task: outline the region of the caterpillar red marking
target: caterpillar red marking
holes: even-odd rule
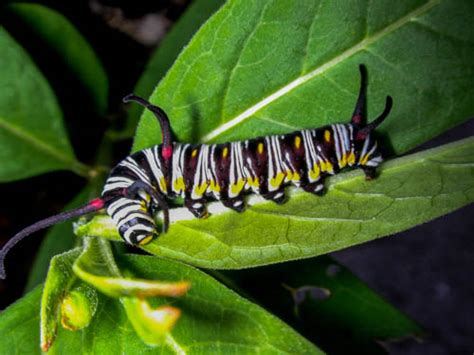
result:
[[[97,211],[104,208],[116,225],[119,233],[126,242],[132,245],[144,245],[159,235],[154,218],[156,212],[162,209],[164,216],[164,232],[169,227],[168,199],[184,197],[184,204],[198,219],[207,216],[206,203],[210,201],[221,201],[227,207],[239,212],[245,211],[245,195],[253,193],[280,204],[285,202],[285,187],[292,185],[319,196],[324,192],[324,178],[335,174],[347,167],[357,167],[362,169],[368,179],[374,178],[377,166],[383,161],[377,145],[371,134],[387,117],[392,107],[392,98],[387,96],[384,112],[371,123],[363,126],[366,80],[365,66],[360,65],[361,81],[358,99],[350,123],[334,124],[314,129],[296,131],[287,134],[253,138],[244,141],[206,145],[174,142],[168,117],[162,109],[133,94],[124,98],[124,102],[135,101],[154,113],[161,127],[163,143],[137,152],[125,158],[112,169],[103,189],[102,196],[83,207],[48,218],[22,230],[7,243],[0,253],[0,278],[5,278],[3,261],[8,250],[19,241],[33,232],[70,218]]]

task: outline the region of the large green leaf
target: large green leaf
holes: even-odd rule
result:
[[[89,327],[79,331],[73,332],[60,329],[56,341],[50,349],[50,354],[87,353],[127,353],[131,354],[146,353],[222,353],[261,353],[265,354],[288,353],[307,354],[320,352],[317,348],[278,319],[220,284],[209,276],[189,266],[153,257],[129,256],[120,264],[121,268],[128,268],[137,276],[148,279],[173,280],[183,279],[192,280],[192,288],[185,297],[173,301],[173,305],[182,309],[183,313],[171,336],[167,338],[166,345],[159,347],[150,347],[145,345],[134,332],[119,301],[101,296],[96,314]],[[0,333],[2,337],[0,344],[0,353],[21,353],[26,354],[39,353],[39,309],[40,287],[4,311],[0,316]]]
[[[264,267],[235,271],[222,271],[223,275],[239,288],[274,314],[280,317],[309,339],[314,342],[329,354],[349,354],[356,348],[358,353],[365,354],[385,353],[378,342],[386,340],[392,340],[420,335],[422,331],[418,325],[378,295],[347,269],[328,256],[320,257]],[[325,291],[321,294],[321,287]]]
[[[330,178],[327,195],[320,197],[294,189],[289,189],[290,199],[285,205],[278,205],[253,195],[247,200],[251,206],[242,214],[225,209],[219,202],[208,205],[211,216],[205,220],[195,219],[185,208],[171,210],[170,218],[172,222],[168,232],[143,248],[151,253],[181,260],[201,267],[226,269],[248,267],[319,255],[401,231],[430,220],[468,204],[474,200],[474,137],[462,141],[390,161],[382,166],[380,176],[372,181],[365,181],[363,175],[357,170]],[[78,227],[76,233],[83,236],[91,235],[119,239],[115,225],[108,216],[97,216],[90,222]]]
[[[99,112],[103,113],[106,110],[108,101],[108,80],[105,72],[97,56],[90,45],[72,24],[61,14],[53,10],[41,5],[29,3],[18,3],[8,6],[26,25],[30,27],[39,38],[61,57],[64,62],[74,74],[89,93]]]
[[[172,65],[178,55],[201,25],[224,3],[224,0],[196,0],[191,4],[159,45],[152,55],[134,90],[134,94],[144,97],[149,97],[158,83]],[[134,105],[129,108],[127,126],[123,135],[130,137],[134,134],[139,117],[143,110],[142,106]]]
[[[87,174],[87,169],[76,160],[63,125],[62,116],[55,97],[49,86],[42,75],[35,66],[27,54],[10,36],[4,29],[0,27],[0,148],[0,182],[11,181],[36,175],[44,172],[61,169],[68,169],[82,175]]]
[[[472,116],[474,95],[474,32],[472,26],[474,3],[469,0],[366,1],[356,0],[339,2],[328,0],[313,1],[266,0],[262,1],[230,1],[201,28],[152,95],[151,101],[163,107],[172,119],[173,128],[180,141],[219,142],[253,137],[273,133],[284,133],[301,128],[317,127],[328,123],[348,121],[356,99],[359,83],[358,64],[365,63],[369,72],[368,109],[369,117],[375,117],[382,110],[386,94],[394,97],[394,111],[379,130],[388,136],[385,146],[391,143],[395,153],[404,152]],[[156,144],[160,136],[156,121],[148,111],[139,124],[134,146],[136,150]]]

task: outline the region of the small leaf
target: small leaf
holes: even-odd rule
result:
[[[87,175],[87,168],[76,160],[63,125],[62,114],[58,106],[56,99],[47,82],[26,53],[10,36],[4,29],[0,27],[0,47],[2,51],[0,59],[0,123],[0,181],[4,182],[16,180],[40,174],[49,171],[64,169],[72,170],[80,175]]]
[[[224,0],[197,0],[192,2],[159,45],[152,55],[133,92],[141,97],[149,97],[156,85],[162,78],[171,66],[178,55],[201,25],[224,3]],[[137,105],[131,105],[129,111],[127,125],[124,135],[130,137],[134,134],[138,121],[139,117],[143,110],[141,106]]]
[[[320,255],[398,232],[428,221],[474,201],[474,138],[469,138],[455,143],[390,161],[381,166],[379,177],[372,181],[365,181],[361,173],[357,171],[341,174],[328,180],[328,192],[321,198],[297,189],[289,189],[290,195],[289,201],[283,205],[277,205],[258,196],[250,196],[247,201],[251,206],[244,213],[240,214],[223,207],[219,202],[208,205],[211,216],[205,220],[196,219],[184,208],[171,209],[170,214],[171,225],[168,232],[143,248],[150,253],[180,260],[201,267],[221,269],[234,269],[267,264]],[[90,223],[76,226],[76,234],[80,236],[93,235],[119,240],[117,229],[108,216],[97,216]]]
[[[167,336],[163,345],[150,349],[136,334],[129,322],[124,309],[118,300],[99,295],[99,307],[89,327],[75,332],[66,331],[60,328],[56,340],[49,353],[54,354],[96,353],[100,354],[119,353],[134,354],[150,352],[163,353],[218,353],[222,354],[235,353],[283,353],[310,354],[321,353],[316,347],[280,320],[260,307],[246,300],[224,286],[208,275],[187,265],[155,257],[137,256],[126,256],[119,263],[120,269],[128,269],[142,279],[188,279],[193,281],[193,286],[186,296],[173,301],[173,305],[182,310],[181,318],[173,330],[172,336]],[[37,314],[39,307],[40,290],[38,288],[0,314],[0,333],[2,337],[0,344],[0,353],[16,353],[29,354],[38,352],[39,322]],[[163,305],[163,301],[158,299],[152,304]]]
[[[373,1],[312,1],[267,0],[263,1],[229,1],[197,33],[151,96],[151,102],[162,107],[172,120],[172,127],[180,142],[220,142],[251,138],[262,135],[287,133],[302,128],[313,128],[330,123],[349,121],[358,93],[359,81],[358,64],[367,65],[369,75],[368,100],[368,117],[374,118],[382,111],[386,95],[393,95],[394,106],[389,118],[378,130],[387,137],[383,145],[392,145],[394,153],[399,154],[407,151],[474,115],[474,72],[473,68],[474,38],[471,22],[474,11],[474,4],[471,0]],[[134,152],[159,142],[160,132],[156,120],[150,112],[145,112],[139,124],[134,144]]]
[[[76,278],[72,271],[72,265],[75,259],[80,255],[81,249],[78,248],[54,257],[51,262],[44,288],[41,304],[41,349],[47,352],[56,338],[60,315],[60,306],[63,300],[65,294],[73,284]]]
[[[142,298],[154,296],[165,296],[176,297],[184,295],[188,290],[190,286],[188,282],[184,281],[176,282],[164,282],[148,280],[127,278],[120,277],[121,273],[117,269],[107,241],[97,238],[86,238],[84,250],[80,256],[74,263],[73,268],[76,275],[102,292],[110,297],[137,297]]]
[[[97,56],[90,45],[72,24],[61,14],[56,11],[42,5],[30,3],[17,3],[8,5],[10,9],[51,49],[57,53],[89,93],[91,98],[96,104],[98,112],[104,113],[107,107],[108,95],[108,80],[105,72]]]
[[[382,340],[405,338],[409,336],[419,336],[422,332],[418,324],[399,311],[371,289],[347,269],[328,256],[320,257],[264,267],[235,271],[223,271],[224,278],[232,281],[234,285],[285,321],[329,354],[342,353],[351,353],[356,348],[359,353],[370,354],[383,352],[378,342]]]
[[[137,333],[146,344],[155,346],[163,343],[180,316],[179,309],[167,306],[152,309],[144,298],[154,296],[169,296],[174,297],[181,296],[189,290],[189,283],[184,281],[172,283],[141,279],[127,279],[120,277],[121,273],[114,262],[109,242],[98,238],[86,238],[83,252],[75,262],[73,268],[76,275],[110,297],[120,298],[129,319]]]
[[[87,327],[90,323],[97,309],[98,299],[96,290],[84,284],[83,284],[67,292],[67,293],[61,303],[61,323],[64,328],[72,331],[76,331]]]
[[[180,310],[174,307],[168,306],[162,306],[155,309],[151,308],[147,301],[131,297],[125,297],[120,300],[124,306],[126,312],[129,320],[137,333],[144,342],[149,345],[154,346],[162,345],[166,340],[165,338],[169,333],[176,323],[181,314]]]

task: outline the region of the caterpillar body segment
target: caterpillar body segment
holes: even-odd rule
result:
[[[184,199],[184,205],[198,218],[207,218],[206,203],[210,201],[221,201],[227,207],[239,212],[245,209],[245,195],[253,193],[278,203],[286,202],[285,188],[291,185],[320,196],[324,191],[324,179],[346,168],[357,167],[363,170],[367,179],[375,178],[376,168],[383,160],[376,142],[370,133],[383,122],[392,108],[392,97],[387,96],[385,108],[381,115],[368,124],[364,125],[366,78],[365,66],[360,65],[361,83],[358,99],[350,122],[297,131],[286,134],[254,138],[243,141],[207,145],[174,142],[169,120],[165,112],[160,108],[139,97],[132,94],[124,98],[124,102],[135,101],[154,113],[161,127],[163,144],[144,149],[125,158],[112,169],[103,189],[101,197],[80,208],[48,218],[22,230],[9,241],[0,252],[0,278],[5,278],[3,262],[6,254],[11,247],[28,235],[38,230],[67,219],[94,212],[104,208],[111,217],[124,241],[132,245],[144,245],[159,235],[154,218],[156,211],[163,210],[163,232],[167,230],[169,222],[168,200],[180,197]]]

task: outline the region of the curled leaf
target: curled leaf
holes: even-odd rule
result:
[[[162,344],[166,337],[177,321],[181,314],[181,311],[177,308],[170,306],[161,306],[156,308],[152,308],[147,301],[133,297],[125,297],[120,299],[124,307],[129,320],[134,328],[137,334],[146,344],[154,346]]]
[[[41,302],[41,319],[40,323],[41,337],[41,349],[46,352],[51,346],[56,338],[58,327],[60,306],[63,301],[64,294],[67,292],[76,279],[72,271],[72,265],[74,261],[80,254],[81,250],[77,248],[67,252],[56,256],[52,258],[50,266],[44,287]]]
[[[184,281],[172,282],[166,282],[141,279],[123,278],[115,263],[107,241],[97,238],[87,238],[85,248],[83,252],[73,265],[73,269],[76,275],[86,282],[92,285],[103,293],[111,297],[137,297],[142,298],[156,296],[165,296],[176,297],[184,295],[188,290],[190,286],[189,282]]]

